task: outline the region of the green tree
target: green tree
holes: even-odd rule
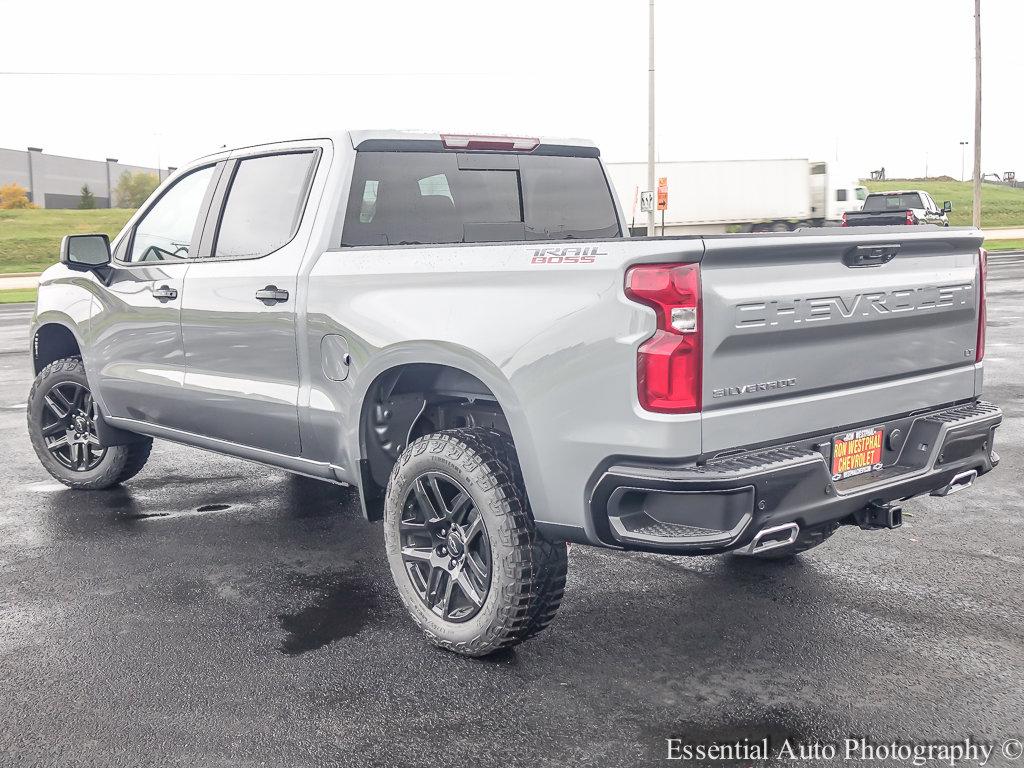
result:
[[[14,182],[0,186],[0,209],[24,209],[38,207],[29,201],[27,190],[22,186]]]
[[[126,171],[120,176],[114,191],[114,197],[119,208],[139,208],[158,186],[159,182],[156,174],[145,172],[132,173]]]
[[[80,209],[96,209],[96,203],[94,195],[89,188],[88,184],[83,184],[80,195],[80,199],[78,207]]]

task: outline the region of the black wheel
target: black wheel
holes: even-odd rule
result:
[[[98,407],[91,393],[82,362],[79,358],[66,358],[50,364],[37,375],[30,392],[27,407],[28,429],[31,442],[40,462],[55,479],[74,489],[105,489],[126,480],[139,472],[149,457],[152,441],[148,438],[126,445],[103,447],[97,435],[96,422],[99,415]]]
[[[832,536],[839,527],[839,523],[830,523],[808,528],[802,528],[793,544],[750,556],[756,559],[776,561],[781,561],[791,559],[804,552],[820,545]]]
[[[388,483],[384,516],[385,544],[391,570],[400,597],[415,622],[436,645],[465,655],[482,656],[522,642],[544,629],[554,617],[564,591],[567,566],[566,543],[544,540],[537,532],[531,518],[516,456],[510,439],[493,429],[476,427],[433,433],[411,443],[398,460]]]

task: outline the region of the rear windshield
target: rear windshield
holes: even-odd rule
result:
[[[868,196],[863,207],[863,211],[878,211],[916,209],[924,208],[919,193],[904,193],[885,195],[873,194]]]
[[[405,152],[360,151],[356,156],[352,185],[347,206],[341,245],[349,246],[607,238],[621,235],[609,187],[597,157],[540,156],[491,153]]]

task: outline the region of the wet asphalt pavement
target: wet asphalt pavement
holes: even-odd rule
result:
[[[31,307],[0,307],[0,430],[5,457],[0,465],[0,765],[236,766],[387,765],[541,766],[658,764],[665,755],[667,736],[696,742],[789,737],[830,742],[852,735],[908,741],[1024,738],[1024,503],[1023,492],[1024,255],[991,259],[986,396],[1005,410],[996,445],[1004,463],[968,493],[909,501],[902,530],[867,533],[847,528],[794,564],[780,565],[729,557],[682,559],[572,548],[567,596],[553,627],[532,642],[487,660],[468,660],[433,649],[423,640],[398,603],[382,551],[381,525],[362,522],[354,492],[160,441],[146,470],[120,490],[71,492],[51,480],[35,459],[26,436],[24,402],[31,380],[25,340]],[[988,765],[1021,765],[996,756]]]

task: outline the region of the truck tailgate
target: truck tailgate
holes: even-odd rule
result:
[[[879,232],[833,230],[777,235],[708,237],[701,266],[703,331],[703,452],[709,453],[871,422],[880,418],[974,397],[980,385],[975,359],[979,306],[979,254],[983,234],[975,230],[914,229]]]
[[[846,226],[852,227],[875,226],[894,226],[898,225],[902,226],[906,225],[906,210],[900,210],[898,211],[872,213],[866,212],[851,212],[846,214]]]

